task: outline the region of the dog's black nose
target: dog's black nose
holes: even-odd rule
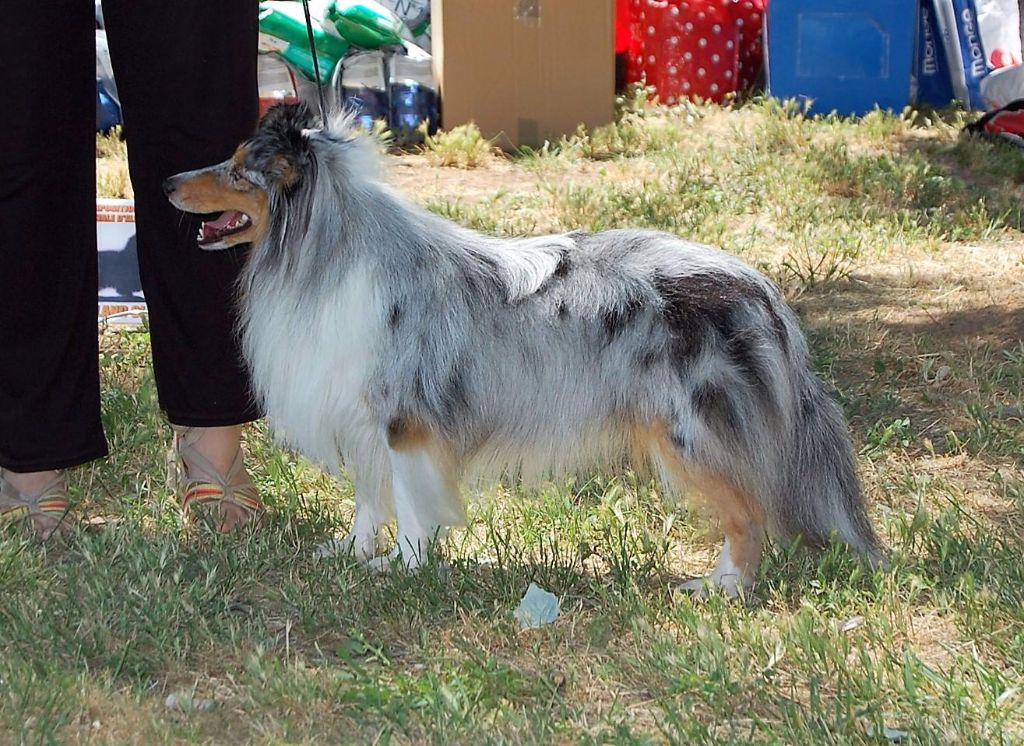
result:
[[[176,189],[175,182],[173,178],[166,178],[162,183],[162,188],[165,196],[170,196]]]

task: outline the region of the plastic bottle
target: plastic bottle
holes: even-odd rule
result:
[[[298,101],[297,83],[292,68],[276,55],[270,54],[259,54],[258,59],[257,74],[259,97],[259,110],[261,118],[271,106],[280,103]]]
[[[389,97],[390,106],[389,123],[399,141],[407,143],[421,139],[418,129],[426,121],[429,134],[436,132],[438,120],[437,92],[433,80],[431,58],[429,54],[411,44],[407,44],[407,54],[396,53],[390,58]]]
[[[341,99],[345,108],[354,113],[360,126],[370,130],[375,120],[387,120],[389,112],[387,85],[386,61],[385,54],[380,51],[366,51],[351,54],[344,60],[341,75]]]
[[[275,52],[292,65],[310,80],[316,80],[312,55],[309,48],[307,27],[301,3],[278,1],[260,2],[259,22],[260,48],[264,51]],[[313,34],[320,71],[320,82],[325,85],[330,82],[332,71],[349,50],[348,42],[324,30],[314,17],[312,18]]]

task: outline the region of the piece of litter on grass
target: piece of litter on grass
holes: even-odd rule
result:
[[[1013,687],[1006,690],[996,698],[995,703],[998,706],[1000,706],[1013,697],[1018,693],[1019,689],[1018,687]]]
[[[909,736],[908,732],[887,726],[883,726],[881,733],[876,733],[873,726],[868,725],[866,733],[870,736],[880,735],[892,743],[900,743]]]
[[[844,621],[840,627],[840,632],[848,632],[860,626],[864,623],[865,617],[857,615],[849,618]]]
[[[535,628],[554,622],[560,614],[560,605],[558,597],[531,582],[526,592],[514,612],[515,618],[519,621],[521,629]]]
[[[187,692],[176,692],[167,696],[164,704],[168,709],[188,712],[203,711],[209,711],[214,709],[216,705],[215,701],[211,699],[195,698]]]
[[[942,365],[936,371],[932,385],[936,387],[940,387],[944,385],[947,380],[952,374],[952,370],[950,366],[946,365]]]

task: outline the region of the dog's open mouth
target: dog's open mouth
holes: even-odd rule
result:
[[[200,246],[213,245],[231,235],[241,232],[251,225],[251,218],[244,213],[234,210],[227,210],[214,220],[206,221],[201,224],[197,237],[197,241]]]

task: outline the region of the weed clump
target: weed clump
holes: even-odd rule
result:
[[[494,144],[489,140],[484,138],[476,124],[470,123],[453,128],[448,131],[440,131],[433,135],[425,134],[424,146],[426,154],[433,165],[470,169],[478,167],[494,157]]]

